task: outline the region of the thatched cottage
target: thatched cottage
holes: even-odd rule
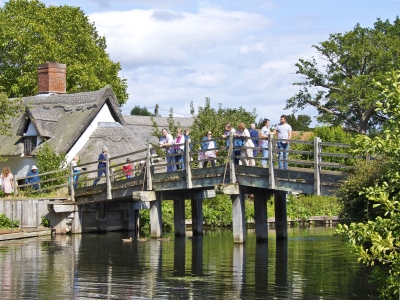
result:
[[[123,116],[120,111],[116,97],[111,88],[107,87],[97,91],[72,94],[66,94],[66,65],[52,62],[48,62],[39,66],[38,75],[38,83],[39,91],[38,95],[24,98],[25,112],[18,117],[11,120],[12,130],[12,136],[0,136],[0,156],[8,160],[0,162],[0,167],[9,166],[15,176],[25,176],[35,161],[35,153],[42,142],[50,143],[56,152],[63,152],[67,154],[67,161],[70,162],[75,155],[80,156],[81,162],[96,161],[103,145],[109,146],[111,156],[116,156],[146,148],[147,143],[151,138],[152,124],[150,117],[140,116]],[[193,120],[189,118],[176,118],[182,127],[190,127]],[[168,126],[167,118],[156,118],[157,124],[161,127]]]

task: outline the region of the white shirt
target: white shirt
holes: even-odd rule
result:
[[[269,127],[263,126],[261,130],[261,134],[268,137],[270,132],[270,131]],[[262,140],[262,146],[266,147],[268,145],[268,141],[266,140]]]
[[[289,138],[289,134],[292,130],[292,128],[289,124],[285,123],[286,124],[278,124],[277,129],[278,135],[278,139],[287,139]]]

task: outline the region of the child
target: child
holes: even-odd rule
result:
[[[131,159],[129,158],[127,158],[126,163],[127,164],[123,165],[122,169],[126,176],[126,179],[132,178],[132,168]]]

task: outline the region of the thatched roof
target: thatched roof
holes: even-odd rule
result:
[[[153,143],[159,141],[151,135],[153,128],[153,124],[150,116],[123,115],[126,122],[127,126],[132,132],[140,141],[145,147],[148,141],[153,142]],[[175,124],[183,128],[191,127],[193,123],[193,118],[174,118]],[[159,129],[166,128],[169,126],[167,117],[152,117],[157,124]]]
[[[0,142],[2,146],[0,149],[0,155],[20,155],[24,153],[23,142],[22,135],[31,121],[33,123],[39,136],[46,138],[48,142],[52,145],[56,152],[63,152],[67,153],[75,143],[104,105],[108,105],[111,112],[115,120],[123,126],[125,125],[125,121],[119,110],[118,103],[113,92],[108,86],[98,91],[63,95],[55,94],[41,95],[22,98],[27,111],[17,118],[11,119],[12,131],[12,136],[0,136]]]

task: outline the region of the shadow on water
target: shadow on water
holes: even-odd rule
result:
[[[0,247],[3,251],[0,256],[0,299],[27,298],[31,299],[58,298],[62,295],[66,298],[165,299],[185,298],[202,299],[318,299],[374,299],[378,296],[374,287],[368,283],[367,275],[370,270],[357,263],[357,259],[339,239],[333,237],[333,229],[298,229],[290,230],[288,241],[276,240],[271,230],[268,243],[256,243],[254,232],[248,231],[246,245],[234,244],[232,232],[228,230],[218,230],[206,231],[202,238],[174,238],[161,240],[153,239],[137,241],[133,233],[108,233],[104,235],[90,234],[49,237],[19,241],[1,242]],[[132,242],[121,242],[128,234],[133,237]]]

